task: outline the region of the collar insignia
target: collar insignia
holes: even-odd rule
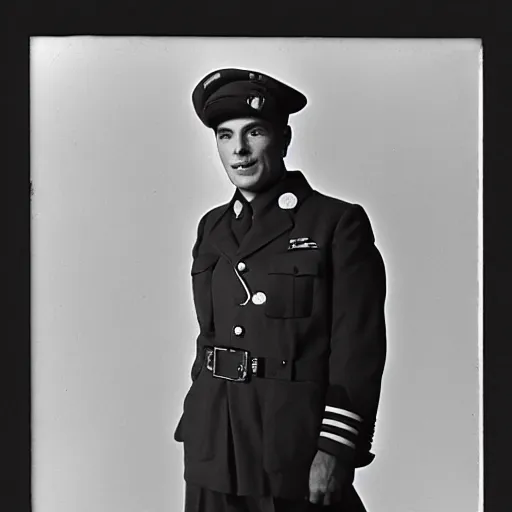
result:
[[[243,204],[237,199],[234,203],[233,208],[236,218],[238,218],[241,213],[243,208]]]
[[[291,209],[295,208],[298,202],[297,196],[290,192],[288,192],[281,195],[278,200],[278,204],[281,209]]]

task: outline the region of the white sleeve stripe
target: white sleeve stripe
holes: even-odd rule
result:
[[[346,445],[352,448],[355,448],[355,444],[348,440],[338,435],[327,432],[321,431],[320,436],[326,437],[338,442]]]
[[[358,435],[358,430],[354,428],[339,421],[334,420],[325,418],[322,420],[322,424],[323,424],[335,427],[346,430],[356,435]]]
[[[330,406],[326,405],[325,410],[326,412],[330,412],[342,415],[356,420],[361,422],[364,420],[360,416],[352,412],[343,409]]]

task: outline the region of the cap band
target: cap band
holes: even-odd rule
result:
[[[224,96],[209,100],[205,106],[204,111],[204,116],[209,126],[214,128],[224,121],[235,118],[250,117],[254,117],[266,120],[272,123],[282,123],[288,121],[288,115],[280,110],[273,97],[254,94],[250,94],[245,96]]]

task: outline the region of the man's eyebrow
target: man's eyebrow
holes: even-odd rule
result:
[[[270,129],[264,124],[266,123],[256,120],[258,121],[253,121],[249,123],[245,126],[243,128],[243,132],[246,133],[246,132],[256,128],[260,128],[267,131]],[[233,130],[229,128],[225,127],[221,127],[216,130],[216,134],[225,133],[233,133]]]
[[[268,131],[268,129],[263,122],[259,121],[253,121],[244,127],[244,131],[248,131],[255,128],[261,128],[267,131]]]

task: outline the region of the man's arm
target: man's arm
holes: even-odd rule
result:
[[[329,364],[329,385],[326,398],[326,406],[318,446],[320,450],[335,455],[338,460],[349,465],[365,465],[373,459],[370,451],[374,430],[386,353],[386,332],[384,310],[386,290],[386,280],[383,260],[374,243],[374,237],[370,222],[363,208],[353,204],[342,216],[335,229],[332,250],[332,313],[331,350]]]
[[[195,257],[196,258],[199,251],[199,248],[204,235],[204,228],[206,220],[206,215],[201,218],[198,225],[196,239],[192,251],[192,256],[195,261]],[[193,363],[191,369],[191,380],[194,381],[198,374],[202,364],[202,360],[199,356],[200,353],[198,341],[196,343],[196,355]],[[177,426],[174,432],[174,440],[178,442],[183,442],[182,423],[183,413],[180,418]]]
[[[192,249],[192,255],[194,261],[198,255],[200,246],[204,236],[204,231],[206,222],[207,214],[205,214],[200,220],[198,224],[196,240]],[[191,370],[191,378],[193,382],[198,375],[201,368],[203,362],[199,344],[199,336],[196,342],[196,356],[193,363]],[[196,310],[197,313],[197,307]]]
[[[352,483],[355,466],[367,465],[374,457],[370,453],[386,353],[386,335],[384,309],[386,290],[385,270],[381,256],[375,245],[371,226],[363,207],[353,204],[342,216],[335,229],[332,248],[332,315],[331,348],[329,363],[329,385],[327,390],[325,411],[318,443],[319,450],[312,464],[310,475],[310,501],[327,504],[333,501],[331,494],[338,499],[343,486]]]

